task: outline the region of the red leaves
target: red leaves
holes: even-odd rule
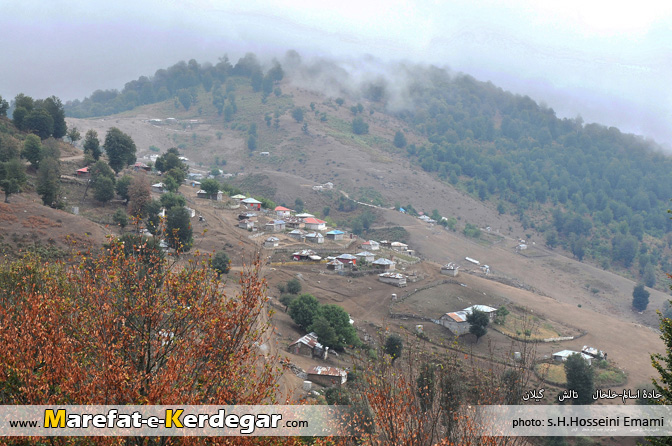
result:
[[[280,372],[279,367],[263,365],[280,363],[274,355],[265,358],[253,344],[266,342],[265,333],[269,325],[264,305],[266,285],[259,275],[259,260],[243,270],[240,280],[240,292],[235,298],[225,295],[205,259],[198,259],[183,269],[172,267],[159,257],[124,252],[123,246],[113,242],[109,248],[95,255],[89,253],[63,264],[48,265],[29,258],[0,267],[0,370],[0,380],[16,383],[0,404],[255,404],[272,402]]]

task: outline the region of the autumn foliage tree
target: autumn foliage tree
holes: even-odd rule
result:
[[[274,403],[276,396],[276,384],[281,372],[279,359],[272,354],[264,355],[258,346],[267,342],[269,319],[265,302],[266,284],[259,276],[259,260],[245,267],[240,276],[240,289],[234,297],[225,294],[206,260],[198,258],[181,268],[163,259],[152,249],[112,240],[108,247],[96,253],[87,253],[63,263],[48,263],[32,256],[0,265],[0,366],[0,404],[206,404],[221,405]],[[192,440],[203,444],[226,443],[226,438]],[[129,439],[127,444],[148,444],[145,439]]]
[[[529,444],[525,437],[491,437],[479,436],[483,421],[474,413],[473,406],[506,404],[508,395],[512,390],[517,394],[522,394],[521,390],[526,388],[530,376],[529,367],[535,354],[524,345],[515,346],[516,350],[521,349],[523,361],[514,365],[499,365],[464,356],[454,351],[447,351],[442,354],[426,353],[420,341],[412,342],[407,352],[393,363],[390,356],[379,354],[375,360],[369,355],[364,355],[355,360],[355,379],[349,379],[345,395],[340,395],[340,399],[349,401],[352,407],[360,408],[356,414],[354,444],[381,445],[502,445]],[[335,444],[348,444],[346,440],[339,438]],[[512,372],[517,376],[515,380],[509,379]]]

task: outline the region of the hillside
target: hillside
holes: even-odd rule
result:
[[[651,162],[658,165],[642,180],[654,185],[668,159],[650,151],[636,138],[607,131],[621,147],[614,157],[600,142],[602,129],[572,122],[572,130],[556,134],[545,144],[534,138],[503,134],[504,120],[493,127],[494,133],[477,134],[466,127],[457,141],[436,134],[441,106],[422,111],[425,103],[456,100],[423,90],[408,99],[426,97],[411,109],[389,110],[393,96],[342,89],[329,96],[296,80],[289,74],[281,79],[257,85],[253,73],[231,73],[219,84],[196,83],[176,96],[99,118],[66,118],[69,129],[94,130],[102,138],[112,126],[133,137],[139,161],[151,164],[151,157],[175,147],[188,158],[190,173],[215,174],[223,189],[240,188],[244,193],[325,218],[329,226],[353,233],[342,242],[328,242],[319,247],[320,255],[359,252],[358,237],[403,239],[420,258],[420,263],[404,264],[404,256],[390,251],[385,254],[400,259],[400,271],[409,276],[409,288],[397,290],[369,275],[342,276],[328,271],[322,263],[293,262],[290,253],[313,246],[279,232],[279,248],[261,248],[267,234],[238,228],[239,211],[224,204],[196,198],[197,185],[183,184],[179,189],[189,208],[204,219],[191,219],[195,248],[179,261],[187,261],[199,252],[227,251],[235,273],[259,251],[267,264],[264,272],[272,298],[281,297],[278,286],[295,277],[323,304],[335,303],[351,314],[359,335],[373,345],[383,329],[407,335],[419,324],[425,326],[428,351],[460,350],[472,352],[481,361],[493,354],[501,361],[508,361],[513,339],[493,329],[487,335],[487,342],[474,342],[466,335],[456,339],[449,331],[428,322],[468,304],[506,305],[520,317],[528,313],[538,325],[580,338],[537,345],[536,360],[542,360],[556,350],[594,345],[609,352],[610,364],[627,372],[627,387],[639,386],[653,375],[648,355],[663,348],[656,331],[658,310],[667,299],[666,283],[661,280],[671,253],[667,236],[654,224],[645,224],[643,219],[655,213],[667,183],[648,195],[649,209],[637,209],[639,200],[624,200],[622,187],[601,195],[599,188],[582,190],[599,184],[608,171],[570,166],[579,158],[582,166],[591,166],[595,152],[623,184],[635,185],[639,169]],[[3,247],[8,251],[24,248],[27,237],[54,244],[69,234],[91,233],[93,244],[102,243],[106,235],[125,232],[113,223],[113,213],[127,209],[123,200],[115,199],[104,205],[87,192],[87,181],[74,175],[85,163],[85,155],[64,143],[61,159],[62,209],[78,208],[79,217],[37,205],[32,185],[13,199],[1,226],[13,243]],[[273,318],[275,349],[282,352],[303,333],[283,310]],[[632,311],[632,288],[652,270],[658,279],[647,310],[641,313]],[[426,81],[433,88],[447,81],[446,89],[491,88],[457,77],[446,80],[440,71]],[[535,113],[553,115],[547,109],[531,106],[527,99],[514,98],[512,103],[530,105],[529,113],[520,115],[517,125],[529,135]],[[598,150],[583,147],[583,158],[570,150],[572,131],[581,137],[592,131]],[[449,261],[461,265],[458,281],[445,282],[438,268]],[[281,389],[286,395],[300,396],[300,379],[286,372]],[[281,353],[296,366],[306,368],[314,362],[290,353]],[[349,367],[351,357],[330,358],[328,364]],[[489,266],[488,275],[465,260],[472,257]],[[430,215],[446,225],[430,224],[416,218],[418,213]],[[149,184],[163,181],[157,172],[146,173]],[[39,212],[44,212],[42,226],[30,231]],[[235,274],[230,274],[224,288],[235,290]],[[596,199],[594,209],[588,209],[585,199],[593,194]],[[634,250],[628,262],[622,256],[626,245]],[[20,145],[25,135],[14,132],[11,137]],[[566,164],[572,172],[557,171],[556,164]],[[397,293],[402,303],[397,307],[389,296]],[[495,177],[494,189],[489,190],[487,174]],[[494,89],[492,98],[510,97]],[[275,309],[286,309],[275,299],[270,300]],[[262,224],[274,216],[262,211]],[[493,111],[495,123],[505,106]],[[403,319],[391,319],[394,312],[404,312]],[[560,152],[568,158],[553,158],[552,152]],[[626,164],[633,168],[620,175]],[[612,212],[611,222],[601,221]],[[332,182],[334,188],[317,186]],[[630,142],[639,148],[630,152]]]
[[[64,108],[71,117],[99,116],[126,110],[119,118],[154,119],[170,117],[182,119],[177,128],[171,128],[159,147],[177,146],[190,151],[206,171],[215,166],[230,172],[253,172],[273,165],[276,171],[304,179],[298,186],[337,180],[348,195],[386,206],[404,207],[429,212],[436,208],[445,217],[461,217],[482,227],[501,222],[510,234],[537,234],[549,248],[561,248],[576,257],[664,290],[665,273],[670,269],[670,222],[665,213],[672,190],[666,175],[672,162],[655,144],[606,126],[585,123],[580,119],[558,119],[552,108],[465,75],[437,67],[403,64],[379,65],[370,73],[329,60],[305,62],[292,50],[283,59],[264,66],[251,52],[234,64],[224,57],[215,65],[183,62],[130,82],[120,91],[97,91],[83,101],[68,102]],[[273,174],[250,182],[280,203],[294,196],[298,190],[284,179],[279,188]],[[428,190],[441,196],[451,196],[450,205],[425,199]],[[261,152],[270,152],[266,159],[256,158]],[[417,168],[409,175],[409,162]],[[453,204],[464,200],[465,207]],[[352,129],[355,121],[362,128]]]

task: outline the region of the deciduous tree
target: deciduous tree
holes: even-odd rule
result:
[[[319,316],[320,304],[315,297],[309,294],[303,294],[292,301],[289,307],[288,313],[294,322],[304,330],[308,330],[317,316]]]
[[[83,145],[84,152],[90,154],[93,159],[97,161],[100,157],[102,153],[100,147],[100,143],[97,132],[93,129],[89,129],[86,134]]]
[[[31,134],[26,136],[21,154],[23,158],[28,160],[33,168],[37,169],[41,160],[43,156],[42,149],[42,145],[39,137],[35,135]]]
[[[25,130],[35,134],[42,139],[45,139],[53,135],[54,130],[54,122],[53,118],[45,108],[35,108],[24,117],[22,125]]]
[[[111,200],[114,196],[114,184],[113,180],[106,176],[101,176],[93,183],[94,197],[96,200],[104,204]]]
[[[172,207],[166,211],[166,239],[169,246],[179,252],[185,252],[189,251],[193,243],[193,230],[191,226],[189,212],[183,207]]]
[[[58,160],[51,158],[46,158],[42,162],[38,171],[38,181],[36,191],[41,196],[44,205],[51,206],[56,202],[60,193],[60,166]]]
[[[650,293],[646,291],[643,284],[639,284],[634,287],[632,295],[633,297],[632,305],[635,310],[640,312],[646,310],[647,306],[648,306]]]
[[[302,288],[301,282],[298,279],[294,278],[288,281],[286,285],[287,292],[291,294],[298,294],[301,292]]]
[[[134,176],[132,179],[128,187],[129,214],[133,217],[143,217],[145,214],[145,208],[151,200],[151,192],[149,183],[146,177],[142,176]]]
[[[595,401],[592,396],[594,391],[594,384],[593,371],[588,364],[580,354],[576,353],[568,357],[564,364],[564,367],[567,379],[567,389],[577,391],[579,397],[573,400],[573,404],[578,405],[585,405],[590,404]]]
[[[117,173],[121,171],[126,166],[132,164],[136,161],[136,148],[135,144],[130,136],[124,133],[116,127],[111,127],[106,134],[104,147],[108,157],[110,167]]]
[[[129,175],[123,175],[120,179],[116,181],[115,188],[116,193],[123,199],[128,203],[129,199],[129,187],[132,181],[132,177]]]
[[[393,335],[388,336],[385,342],[385,347],[384,349],[386,354],[390,355],[392,359],[392,364],[398,358],[400,357],[403,349],[403,341],[400,336],[395,334],[391,334]]]
[[[369,132],[369,124],[365,122],[364,121],[361,116],[358,116],[353,119],[352,124],[352,130],[354,134],[359,135],[368,134]]]
[[[0,265],[0,360],[1,404],[173,404],[188,405],[273,404],[276,400],[276,386],[281,373],[279,358],[275,354],[264,355],[258,346],[266,343],[269,324],[265,307],[265,283],[259,276],[259,261],[245,267],[240,277],[240,287],[235,296],[225,294],[214,274],[201,257],[185,268],[174,267],[142,246],[112,241],[107,249],[63,262],[43,262],[33,257]],[[128,444],[146,445],[148,438],[127,438]],[[204,438],[196,444],[210,444],[219,440]]]
[[[399,130],[395,133],[394,141],[393,142],[396,148],[403,148],[406,146],[407,142],[406,138],[403,132]]]
[[[473,334],[479,339],[487,333],[487,327],[489,323],[489,316],[485,312],[478,310],[474,309],[471,314],[467,315],[466,321],[470,324],[469,328],[469,332]]]
[[[228,256],[225,251],[220,250],[216,252],[216,253],[212,260],[212,269],[216,272],[218,277],[222,274],[228,274],[230,270],[230,260]]]
[[[14,158],[5,162],[0,162],[0,187],[5,194],[5,203],[9,203],[9,196],[20,192],[22,187],[26,183],[25,166],[18,158]]]

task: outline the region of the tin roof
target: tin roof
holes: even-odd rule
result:
[[[322,366],[316,365],[318,366],[312,366],[305,372],[309,375],[317,375],[328,376],[343,377],[347,375],[347,371],[334,367],[326,366]]]
[[[315,348],[316,347],[321,349],[324,347],[318,342],[318,338],[316,333],[312,332],[305,335],[294,342],[290,346],[300,343],[306,345],[311,348]]]

